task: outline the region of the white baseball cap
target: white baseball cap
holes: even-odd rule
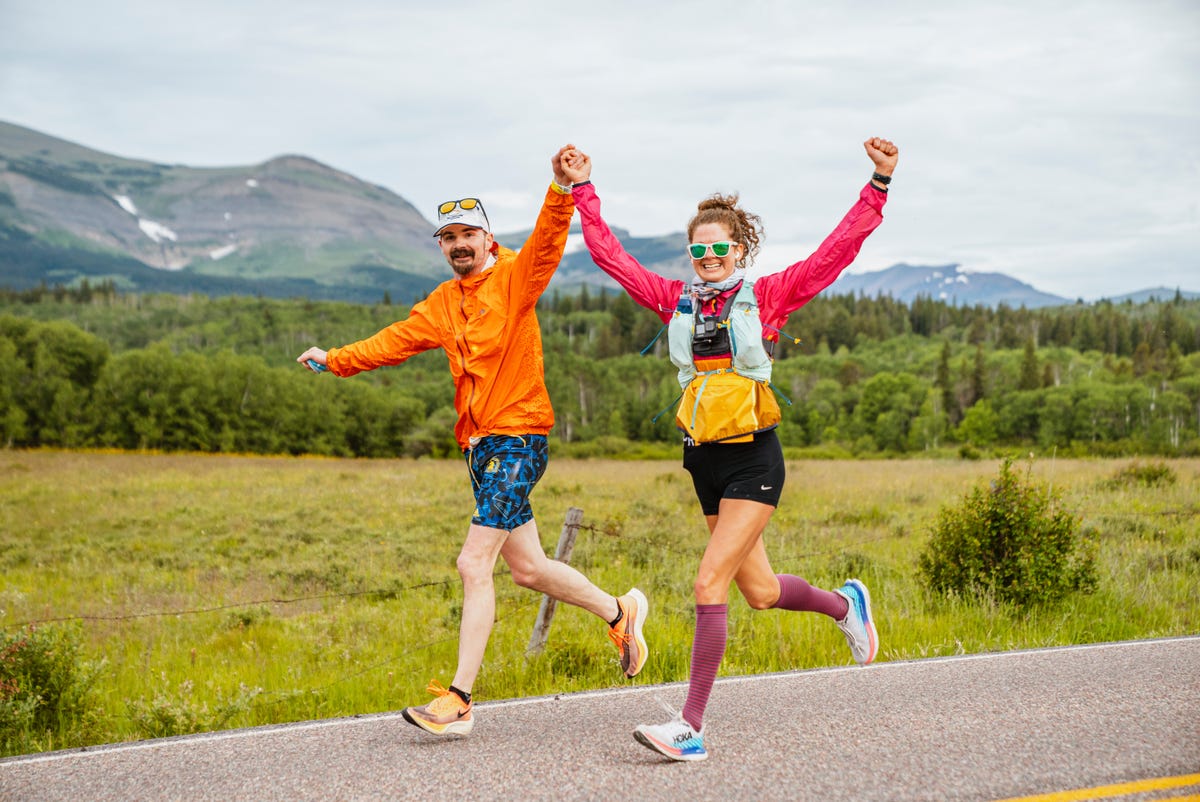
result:
[[[461,225],[473,228],[478,228],[490,234],[490,224],[481,202],[476,198],[466,198],[458,200],[446,201],[438,206],[438,227],[433,236],[437,238],[448,225]]]

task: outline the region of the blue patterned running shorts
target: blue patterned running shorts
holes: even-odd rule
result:
[[[492,435],[485,437],[464,453],[471,477],[476,504],[472,517],[473,524],[509,531],[533,519],[533,512],[528,499],[533,488],[543,475],[548,464],[548,444],[546,435],[530,435],[518,436]]]

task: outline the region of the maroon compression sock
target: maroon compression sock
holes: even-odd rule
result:
[[[825,614],[837,620],[844,619],[848,611],[848,603],[845,598],[831,591],[815,588],[802,578],[791,575],[777,574],[781,589],[780,597],[773,607],[793,611],[811,611]]]
[[[698,732],[702,726],[704,711],[721,662],[725,651],[727,634],[727,604],[700,605],[696,604],[696,628],[693,645],[688,695],[682,711],[683,718]]]

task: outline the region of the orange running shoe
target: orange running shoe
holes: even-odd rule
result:
[[[609,636],[619,650],[621,666],[626,677],[632,678],[640,672],[649,654],[643,634],[643,627],[649,608],[647,599],[640,590],[634,588],[617,600],[623,615],[616,625],[609,630]]]
[[[425,706],[405,708],[402,713],[405,720],[435,735],[467,735],[473,728],[472,703],[466,703],[454,692],[441,686],[435,679],[426,689],[437,697]]]

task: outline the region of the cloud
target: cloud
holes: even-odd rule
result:
[[[870,240],[854,269],[909,261],[1003,270],[1044,290],[1070,296],[1127,291],[1176,279],[1187,288],[1200,238],[1192,187],[1200,176],[1194,141],[1200,122],[1200,11],[1194,2],[1015,2],[985,6],[931,0],[875,6],[770,2],[647,4],[627,0],[587,6],[545,2],[431,4],[410,2],[249,2],[80,4],[54,0],[29,5],[1,0],[0,103],[5,119],[119,155],[206,166],[256,163],[282,153],[302,153],[397,192],[428,213],[442,198],[480,194],[499,231],[528,228],[550,175],[548,158],[567,140],[591,152],[609,222],[643,236],[679,231],[700,198],[715,191],[736,191],[765,220],[769,248],[814,247],[848,207],[871,171],[860,142],[872,134],[893,138],[903,150],[884,225]]]

